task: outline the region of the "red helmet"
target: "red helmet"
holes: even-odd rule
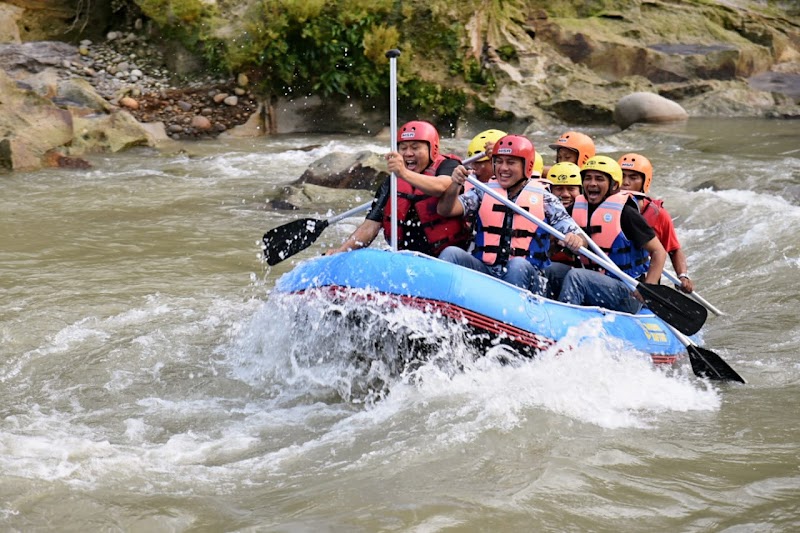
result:
[[[431,161],[435,161],[439,154],[439,134],[435,127],[431,124],[425,121],[411,121],[400,127],[397,133],[397,142],[414,141],[423,141],[428,143],[429,147],[429,154]]]
[[[557,142],[548,146],[556,151],[559,148],[568,148],[578,153],[578,159],[577,164],[581,167],[585,164],[588,159],[595,156],[596,152],[594,141],[589,136],[579,132],[569,131],[561,135]]]
[[[524,178],[529,178],[532,176],[535,159],[535,150],[533,145],[530,140],[523,136],[514,134],[504,136],[497,141],[494,146],[492,152],[493,160],[495,156],[504,155],[518,157],[523,159]]]
[[[652,180],[653,168],[651,162],[645,157],[639,154],[633,153],[628,153],[621,157],[618,162],[622,170],[632,170],[638,172],[643,175],[643,193],[647,194]]]

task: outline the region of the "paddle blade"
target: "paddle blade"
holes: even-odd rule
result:
[[[274,265],[304,250],[314,242],[328,225],[328,220],[300,219],[271,230],[264,234],[262,240],[265,246],[264,255],[269,265]]]
[[[746,383],[744,379],[735,371],[718,355],[712,351],[696,345],[688,345],[687,348],[693,372],[699,377],[705,377],[712,380],[729,381],[734,381],[742,383]]]
[[[644,299],[648,308],[655,314],[678,330],[686,335],[693,335],[701,329],[707,318],[708,312],[704,306],[681,293],[665,285],[643,283],[639,283],[637,289]]]

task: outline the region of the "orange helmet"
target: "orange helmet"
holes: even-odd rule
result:
[[[643,193],[647,194],[652,180],[653,168],[651,162],[645,157],[639,154],[633,153],[629,153],[622,156],[618,161],[619,164],[622,170],[633,170],[643,175]]]
[[[423,141],[428,143],[429,147],[429,158],[434,162],[439,155],[439,136],[438,132],[434,126],[428,122],[424,121],[411,121],[399,128],[397,134],[397,142],[414,141]]]
[[[504,155],[518,157],[523,159],[523,170],[524,178],[529,178],[532,176],[535,157],[535,150],[533,145],[530,140],[523,136],[510,134],[499,139],[495,144],[492,151],[493,161],[495,156]]]
[[[561,136],[556,143],[548,145],[549,147],[556,150],[559,148],[568,148],[578,153],[578,159],[577,164],[582,167],[589,158],[593,157],[596,153],[595,144],[589,136],[575,131],[568,131]]]

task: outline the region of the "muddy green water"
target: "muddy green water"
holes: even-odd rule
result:
[[[672,212],[699,292],[728,315],[710,318],[701,334],[703,344],[723,356],[749,383],[744,386],[705,383],[680,368],[664,371],[597,342],[568,357],[544,358],[513,368],[484,363],[453,377],[430,371],[422,379],[393,382],[386,400],[366,405],[347,393],[361,380],[346,363],[303,366],[301,361],[330,360],[337,332],[298,323],[270,289],[280,274],[346,237],[361,220],[353,217],[329,228],[311,249],[269,270],[258,260],[258,241],[264,231],[300,216],[327,217],[369,200],[371,192],[354,191],[344,199],[317,198],[314,211],[274,212],[263,203],[330,151],[387,150],[380,141],[364,137],[287,137],[192,144],[170,156],[146,149],[93,158],[91,171],[50,170],[0,175],[0,529],[7,531],[796,531],[800,526],[800,238],[800,126],[795,122],[733,119],[691,120],[684,128],[640,128],[614,135],[595,130],[600,154],[640,151],[650,156],[656,168],[653,190]],[[561,132],[541,131],[530,135],[550,164],[553,154],[545,146]],[[469,140],[451,138],[444,147],[463,153]],[[364,329],[364,346],[374,346],[373,331]]]

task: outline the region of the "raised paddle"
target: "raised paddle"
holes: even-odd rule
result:
[[[723,316],[726,314],[720,310],[713,305],[702,297],[697,291],[693,291],[687,295],[696,300],[707,309],[713,313],[718,316]],[[664,269],[663,274],[668,280],[677,285],[681,285],[680,279],[675,276],[670,272]]]
[[[701,329],[707,317],[707,309],[700,304],[675,290],[663,285],[640,282],[626,274],[612,263],[606,269],[613,273],[631,288],[637,290],[642,296],[648,308],[655,314],[683,333],[692,335]],[[563,234],[502,196],[471,176],[467,176],[467,180],[477,188],[488,194],[516,213],[533,222],[558,239],[565,240]],[[604,262],[599,256],[582,246],[578,252],[598,264],[605,267]]]
[[[298,219],[270,230],[263,235],[262,240],[264,247],[264,255],[268,264],[272,266],[300,252],[315,242],[324,229],[330,225],[367,209],[372,205],[372,200],[359,206],[328,219],[321,220],[309,218]]]
[[[315,242],[325,228],[337,222],[370,208],[372,200],[348,211],[324,220],[309,218],[299,219],[272,229],[265,233],[262,238],[265,259],[269,265],[273,266],[305,249]],[[480,152],[465,160],[462,164],[467,165],[485,156],[485,152]]]
[[[692,369],[695,375],[699,377],[706,377],[711,380],[730,381],[745,383],[745,380],[736,372],[716,353],[708,349],[699,346],[686,336],[669,324],[666,325],[686,348],[688,353]],[[581,229],[581,232],[588,242],[590,246],[599,256],[603,258],[606,266],[613,263],[601,248]]]

